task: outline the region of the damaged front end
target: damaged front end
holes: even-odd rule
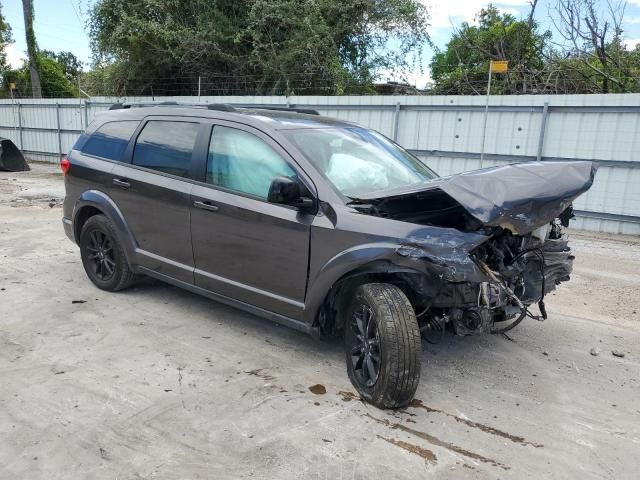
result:
[[[426,338],[430,339],[442,333],[448,323],[457,335],[467,335],[479,333],[503,333],[516,326],[527,316],[541,321],[547,318],[543,297],[553,290],[561,283],[570,279],[574,257],[569,247],[565,229],[568,225],[571,209],[567,209],[562,216],[526,235],[513,234],[508,230],[503,230],[470,252],[470,256],[486,277],[484,282],[443,282],[438,293],[428,305],[422,305],[424,314],[420,324]],[[540,315],[534,315],[528,308],[537,303],[540,311]]]
[[[441,259],[424,257],[424,275],[404,278],[416,296],[412,299],[423,335],[429,341],[436,341],[449,327],[458,335],[507,332],[527,317],[543,320],[547,317],[544,301],[545,295],[570,278],[574,258],[568,244],[566,229],[572,216],[572,201],[591,186],[597,168],[589,162],[558,162],[551,165],[536,163],[488,169],[438,180],[419,190],[400,192],[395,196],[361,199],[356,207],[362,213],[419,224],[443,227],[472,235],[484,234],[487,239],[463,253],[467,263],[450,264],[443,272]],[[407,252],[412,252],[413,258],[419,258],[420,242],[413,238],[410,247],[400,247],[396,254],[407,257]],[[534,314],[529,308],[538,303],[539,314]]]

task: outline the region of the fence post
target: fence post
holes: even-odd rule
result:
[[[85,107],[84,112],[85,124],[84,128],[87,128],[88,126],[88,103],[89,103],[87,99],[86,98],[84,103]]]
[[[395,107],[393,121],[393,141],[397,141],[399,125],[399,118],[401,107],[401,106],[400,102],[397,102]]]
[[[537,161],[541,161],[544,144],[549,108],[549,102],[544,102],[542,113],[541,123],[537,153]]]
[[[80,122],[80,130],[84,130],[83,118],[82,109],[82,99],[80,99],[78,105],[78,118]]]
[[[24,150],[23,141],[22,118],[21,120],[21,105],[19,101],[17,103],[18,128],[20,148],[20,150]]]
[[[12,124],[15,135],[16,141],[18,141],[17,139],[19,134],[18,131],[17,107],[17,103],[12,97]]]
[[[58,145],[58,151],[59,155],[58,155],[61,159],[62,155],[62,142],[61,135],[60,114],[60,106],[58,102],[56,102],[56,125],[57,129]]]

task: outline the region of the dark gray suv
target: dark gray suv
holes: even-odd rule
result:
[[[545,162],[502,166],[441,178],[418,159],[382,135],[360,126],[319,116],[312,111],[234,108],[226,105],[117,105],[98,115],[61,163],[65,176],[64,226],[67,236],[79,245],[83,265],[91,281],[102,290],[115,291],[128,287],[138,275],[148,275],[308,333],[320,335],[344,334],[348,375],[362,398],[379,407],[402,407],[411,402],[420,377],[421,337],[432,343],[448,330],[460,335],[504,332],[528,317],[546,318],[543,296],[569,277],[573,259],[564,232],[572,215],[571,202],[591,186],[596,168],[589,162]],[[539,304],[540,314],[531,313],[530,305]]]

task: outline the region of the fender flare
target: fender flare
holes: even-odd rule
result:
[[[104,192],[97,190],[86,190],[79,197],[74,206],[72,217],[74,236],[78,245],[80,232],[78,226],[78,220],[83,210],[88,207],[92,207],[101,211],[114,225],[117,231],[118,239],[123,247],[127,260],[130,265],[136,264],[136,255],[137,243],[122,213],[113,200]]]
[[[304,322],[312,325],[316,322],[318,314],[327,296],[335,284],[346,277],[350,277],[372,273],[408,273],[422,275],[426,275],[424,262],[418,259],[409,259],[396,254],[400,244],[391,242],[376,242],[356,246],[343,251],[330,259],[316,274],[310,282],[310,287],[306,296],[304,316]]]

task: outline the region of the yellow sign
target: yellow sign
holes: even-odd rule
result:
[[[11,90],[15,90],[16,88],[16,84],[14,83],[9,83],[9,89]]]
[[[508,61],[496,61],[492,60],[490,65],[490,69],[492,73],[506,73],[508,70]]]

